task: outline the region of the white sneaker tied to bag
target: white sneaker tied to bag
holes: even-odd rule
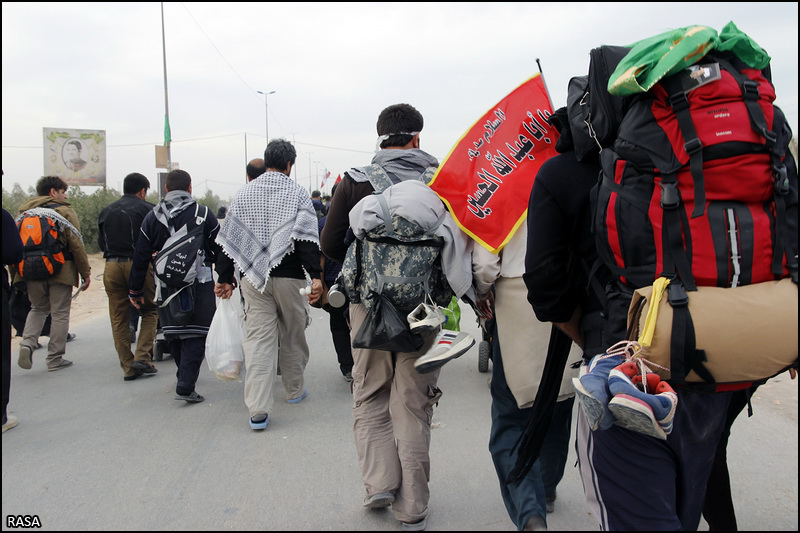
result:
[[[475,343],[474,339],[470,334],[463,332],[458,332],[447,330],[440,330],[430,350],[418,358],[414,364],[416,371],[423,374],[431,372],[439,368],[449,361],[460,356],[470,349]]]
[[[412,312],[406,316],[410,326],[410,330],[414,333],[422,333],[431,331],[445,322],[446,318],[440,307],[427,304],[423,302],[418,305]]]

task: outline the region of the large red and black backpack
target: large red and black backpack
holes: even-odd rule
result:
[[[797,275],[797,179],[794,159],[786,153],[792,135],[781,110],[773,104],[775,94],[768,68],[763,71],[748,68],[732,56],[708,55],[698,65],[665,79],[631,103],[623,119],[614,146],[601,152],[603,174],[598,190],[594,227],[599,255],[623,284],[636,288],[647,286],[660,276],[678,277],[688,291],[700,286],[734,287]]]
[[[689,296],[699,286],[730,288],[791,277],[797,285],[798,191],[796,163],[788,148],[792,135],[782,111],[774,105],[775,93],[768,67],[762,70],[751,69],[731,55],[711,52],[697,64],[657,83],[650,91],[629,100],[613,145],[600,151],[602,170],[594,201],[594,229],[598,255],[623,287],[637,289],[652,285],[658,277],[670,278],[669,302],[675,314],[672,327],[671,361],[673,382],[681,385],[690,370],[695,370],[707,384],[716,385],[716,379],[704,368],[706,354],[694,345],[695,332],[687,308]],[[732,313],[747,313],[747,309],[731,309]]]

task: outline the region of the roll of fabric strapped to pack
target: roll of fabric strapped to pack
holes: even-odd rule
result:
[[[697,291],[686,292],[680,284],[659,277],[655,285],[635,291],[628,313],[629,340],[638,340],[642,349],[640,356],[655,373],[678,384],[730,384],[752,382],[768,378],[798,364],[798,286],[789,278],[733,288],[699,287]]]

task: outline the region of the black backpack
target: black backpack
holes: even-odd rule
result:
[[[578,160],[583,161],[590,157],[597,157],[602,149],[613,145],[632,97],[622,97],[610,94],[607,90],[608,80],[618,64],[630,50],[630,48],[617,46],[602,46],[591,50],[589,72],[587,76],[574,77],[569,81],[568,88],[567,108],[570,127]]]
[[[203,231],[206,218],[208,214],[208,207],[204,206],[203,214],[199,216],[200,206],[196,204],[194,217],[181,228],[170,227],[171,234],[161,249],[155,256],[155,276],[167,287],[181,288],[193,284],[197,276],[197,264],[200,259],[199,255],[205,243]]]

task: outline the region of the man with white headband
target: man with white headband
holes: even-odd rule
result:
[[[366,495],[363,507],[374,509],[391,506],[395,517],[401,521],[403,531],[425,530],[428,514],[430,463],[430,423],[433,407],[442,395],[437,386],[439,370],[420,375],[413,367],[419,353],[399,353],[370,349],[353,348],[353,392],[354,436]],[[421,150],[419,133],[423,126],[423,116],[409,104],[395,104],[380,112],[377,123],[378,143],[372,163],[380,166],[393,183],[411,180],[424,180],[439,164],[437,159]],[[376,191],[363,168],[353,168],[346,172],[333,197],[321,240],[323,253],[335,261],[344,263],[349,243],[350,211],[362,199]],[[350,302],[350,332],[358,331],[367,316],[366,307],[361,303]],[[433,335],[429,335],[420,352],[424,353],[432,345]]]

